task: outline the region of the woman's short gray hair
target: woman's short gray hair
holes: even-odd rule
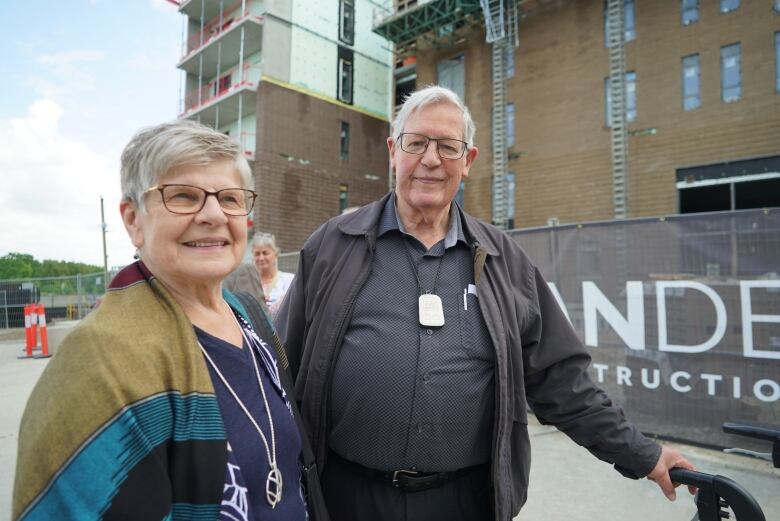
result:
[[[269,233],[259,232],[253,236],[252,243],[252,248],[258,248],[269,247],[278,255],[280,251],[276,244],[274,235]]]
[[[447,88],[436,85],[430,85],[418,90],[407,96],[400,110],[393,121],[391,129],[393,138],[396,139],[403,132],[407,119],[416,111],[430,105],[440,103],[448,103],[454,105],[462,111],[464,128],[463,139],[470,147],[474,145],[475,125],[468,109],[458,95],[453,91]]]
[[[203,166],[226,160],[233,160],[241,178],[242,188],[252,189],[252,174],[248,163],[238,143],[230,137],[207,126],[190,120],[177,120],[142,129],[136,133],[125,148],[121,156],[121,187],[123,200],[136,202],[140,209],[144,210],[143,195],[146,190],[159,182],[160,178],[174,168],[181,166]]]

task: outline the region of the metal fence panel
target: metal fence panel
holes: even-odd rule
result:
[[[87,315],[95,306],[105,291],[105,274],[101,273],[60,277],[50,277],[0,281],[0,328],[24,327],[24,305],[31,303],[40,303],[45,306],[47,319],[51,320],[59,318],[80,319]]]
[[[744,421],[780,426],[780,215],[778,209],[677,216],[671,218],[619,221],[511,232],[513,237],[536,263],[557,294],[573,326],[593,357],[592,376],[615,400],[624,405],[643,431],[708,445],[723,446],[748,445],[720,432],[723,421]]]

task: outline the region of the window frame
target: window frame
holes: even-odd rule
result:
[[[505,146],[509,148],[515,145],[515,121],[516,111],[514,102],[509,102],[505,104],[505,126],[506,130],[505,141]]]
[[[507,229],[515,229],[515,200],[516,178],[516,172],[510,171],[505,174],[505,181],[507,205]],[[495,217],[496,211],[496,177],[491,175],[491,215]]]
[[[635,71],[625,71],[625,77],[626,91],[625,95],[626,99],[626,124],[631,123],[635,121],[638,115],[637,104],[637,97],[636,90],[637,76]],[[611,91],[609,87],[610,76],[607,76],[604,81],[605,89],[604,88],[605,110],[605,128],[611,128],[610,120],[612,100],[611,99]],[[631,78],[635,88],[629,96],[629,78]],[[633,111],[631,111],[631,105],[630,101],[633,97]]]
[[[692,111],[701,107],[701,61],[699,53],[695,53],[681,58],[681,81],[682,107],[684,112]],[[688,63],[695,60],[695,69],[696,73],[695,86],[695,92],[687,92],[687,86],[686,75]],[[688,105],[686,101],[690,99],[695,99],[695,105]]]
[[[624,14],[624,43],[627,43],[636,39],[636,19],[635,0],[623,0]],[[603,29],[604,43],[605,47],[609,49],[609,39],[608,16],[607,0],[604,0],[603,15],[603,21],[604,31]]]
[[[339,216],[349,207],[349,191],[348,184],[344,183],[339,183]]]
[[[720,0],[719,5],[719,12],[722,14],[726,14],[735,11],[739,9],[741,4],[740,0]],[[728,5],[729,2],[733,2],[736,4],[732,6]]]
[[[465,102],[466,83],[465,56],[465,52],[460,52],[441,59],[436,62],[436,78],[437,84],[451,89]],[[463,82],[457,82],[457,86],[455,81],[449,82],[444,82],[442,76],[443,71],[448,73],[462,68],[462,73],[459,79]],[[451,77],[452,81],[456,79],[454,73]]]
[[[341,121],[340,140],[339,153],[340,151],[340,161],[349,161],[350,134],[350,127],[349,123],[345,121]]]
[[[354,45],[355,35],[355,0],[339,0],[339,39],[340,41],[349,45]]]
[[[724,103],[731,103],[741,100],[742,96],[741,58],[741,42],[734,43],[720,47],[720,66],[721,100]],[[727,84],[727,67],[725,63],[730,58],[736,58],[736,76],[737,80],[735,84]],[[730,55],[726,54],[736,48],[736,53]],[[731,90],[736,90],[736,94],[727,95]]]
[[[780,92],[780,31],[774,33],[775,47],[775,81],[776,83],[775,88],[775,92]]]
[[[686,26],[691,25],[699,21],[699,0],[681,0],[681,25]],[[686,13],[693,13],[693,16],[686,18]],[[694,5],[685,5],[691,3]]]
[[[352,105],[354,101],[354,53],[351,49],[341,46],[338,47],[337,76],[337,89],[336,96],[339,101],[347,104]]]
[[[510,79],[514,77],[515,73],[515,50],[514,46],[511,42],[506,45],[504,57],[505,73],[504,75],[505,79]]]

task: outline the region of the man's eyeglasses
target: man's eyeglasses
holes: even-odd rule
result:
[[[448,138],[440,138],[438,139],[415,133],[401,133],[398,137],[398,141],[402,150],[408,153],[418,155],[424,155],[431,141],[436,142],[437,151],[441,159],[460,159],[464,154],[468,145],[466,142],[460,140]]]
[[[214,195],[224,213],[231,216],[246,216],[251,212],[258,194],[254,191],[240,188],[229,188],[211,192],[196,186],[181,184],[164,184],[152,187],[146,190],[144,194],[156,191],[161,193],[163,204],[168,211],[177,214],[194,214],[200,212],[205,205],[207,197]]]

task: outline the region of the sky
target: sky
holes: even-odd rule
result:
[[[138,129],[178,117],[181,76],[176,64],[181,56],[182,18],[175,5],[163,0],[31,0],[24,2],[0,2],[0,101],[0,257],[12,252],[31,254],[38,260],[51,259],[103,265],[100,198],[104,197],[108,267],[121,266],[131,262],[134,251],[120,219],[119,157],[124,146]]]

